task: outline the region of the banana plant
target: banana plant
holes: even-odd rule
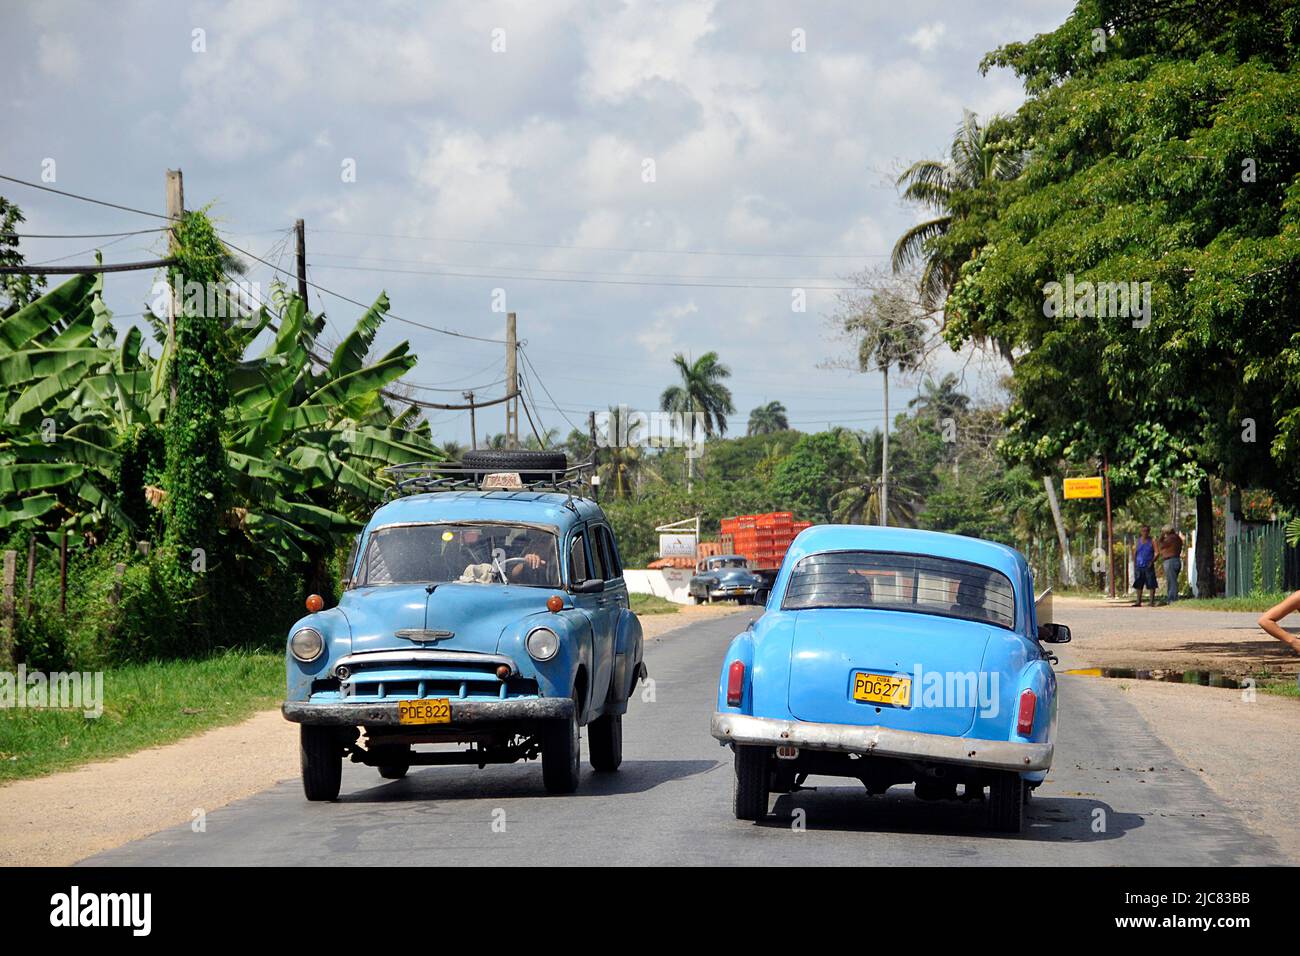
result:
[[[265,330],[275,333],[261,353],[233,365],[223,433],[230,484],[237,494],[227,524],[284,560],[301,560],[339,541],[383,495],[387,486],[381,471],[385,466],[442,458],[417,407],[395,408],[382,392],[417,363],[405,342],[374,361],[366,360],[390,305],[382,293],[329,359],[317,342],[326,318],[308,312],[302,300],[277,288],[273,304],[280,306],[278,329],[268,307],[230,328],[231,347],[247,354]],[[52,534],[62,530],[102,533],[114,528],[138,534],[145,490],[131,458],[140,432],[158,433],[169,409],[166,376],[134,326],[118,337],[102,298],[102,275],[76,276],[0,322],[0,531],[21,525]],[[166,496],[166,489],[150,488],[153,505]]]

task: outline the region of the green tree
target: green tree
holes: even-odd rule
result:
[[[660,398],[661,410],[686,416],[687,428],[693,433],[695,420],[698,415],[706,436],[725,435],[727,426],[726,416],[735,413],[731,392],[724,383],[731,375],[730,369],[720,362],[716,352],[710,350],[692,363],[680,352],[674,356],[673,363],[680,377],[680,382],[665,389]],[[693,479],[695,462],[694,455],[687,455],[688,483]]]
[[[784,405],[778,401],[771,401],[763,405],[755,408],[750,412],[747,428],[747,435],[765,435],[788,430],[789,426],[787,411]]]
[[[840,429],[805,435],[798,440],[785,458],[776,465],[770,485],[772,498],[780,507],[792,511],[801,519],[823,522],[831,520],[833,510],[831,502],[853,460],[855,442],[850,434]]]
[[[39,297],[45,288],[45,277],[41,275],[6,275],[0,275],[0,317],[7,316]],[[24,265],[24,258],[19,249],[18,227],[26,220],[18,206],[0,196],[0,265],[11,266]]]
[[[929,209],[935,216],[908,229],[896,242],[891,255],[891,266],[897,274],[921,264],[919,287],[922,306],[932,311],[939,309],[957,279],[961,265],[970,251],[943,241],[953,229],[954,223],[970,213],[968,197],[991,181],[1013,179],[1020,174],[1025,154],[1015,143],[1007,140],[1007,121],[997,115],[982,126],[973,112],[966,110],[953,136],[946,160],[922,160],[914,163],[896,180],[904,199]]]

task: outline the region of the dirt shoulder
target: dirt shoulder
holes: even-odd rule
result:
[[[1300,749],[1294,745],[1300,724],[1300,700],[1246,690],[1149,680],[1093,677],[1119,686],[1157,736],[1227,804],[1237,810],[1253,829],[1272,841],[1295,862],[1300,863],[1300,828],[1296,824],[1293,799],[1300,780]],[[1053,618],[1072,627],[1073,642],[1056,648],[1062,662],[1058,669],[1119,668],[1180,672],[1197,669],[1242,677],[1266,672],[1295,680],[1300,658],[1257,628],[1255,612],[1180,611],[1177,607],[1139,608],[1099,600],[1056,598]]]
[[[269,710],[233,726],[214,729],[179,742],[31,780],[22,780],[0,787],[0,865],[66,865],[172,826],[195,822],[195,817],[299,775],[296,726],[284,720],[278,710]],[[698,620],[756,611],[727,605],[703,605],[671,613],[641,616],[646,642],[657,641]]]

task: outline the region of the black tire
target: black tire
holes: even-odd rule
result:
[[[763,819],[768,814],[770,760],[771,748],[736,745],[734,763],[733,809],[736,819],[755,821]]]
[[[1024,784],[1019,774],[1013,771],[1005,771],[997,774],[990,785],[987,809],[989,827],[997,832],[1018,834],[1022,831],[1024,804]]]
[[[622,760],[622,714],[607,714],[588,724],[589,761],[593,769],[600,772],[611,772],[617,770]]]
[[[381,748],[377,748],[375,755],[381,762],[376,766],[381,777],[388,780],[397,780],[403,778],[408,772],[410,768],[410,746],[388,746]]]
[[[769,593],[766,589],[761,589],[756,592],[753,599],[753,603],[761,606],[765,606],[767,602]]]
[[[334,728],[304,725],[300,729],[300,750],[301,772],[305,795],[308,801],[332,801],[337,799],[341,787],[342,747]]]
[[[524,482],[550,480],[553,472],[562,472],[569,466],[565,453],[552,451],[521,449],[477,449],[463,453],[461,464],[476,471],[476,478],[481,479],[483,474],[504,471],[518,472]]]
[[[580,752],[579,703],[575,697],[573,716],[567,721],[549,721],[542,733],[542,759],[543,781],[546,791],[551,794],[570,794],[577,790],[580,777]]]

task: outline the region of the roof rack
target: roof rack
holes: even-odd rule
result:
[[[594,473],[594,459],[560,470],[549,470],[531,466],[514,469],[492,469],[481,466],[468,466],[458,462],[425,462],[384,467],[381,472],[393,479],[394,485],[386,492],[385,501],[412,494],[477,490],[506,493],[525,491],[562,493],[572,498],[588,498],[591,485],[585,474]],[[494,486],[484,479],[497,475],[509,477],[511,483]]]

